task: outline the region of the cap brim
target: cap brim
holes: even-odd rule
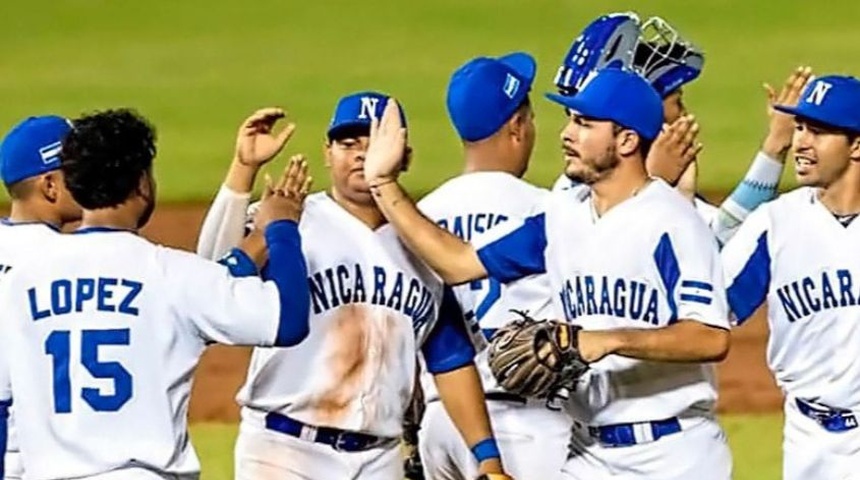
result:
[[[546,93],[545,96],[548,99],[569,109],[579,112],[581,115],[601,120],[600,116],[591,111],[589,105],[575,96],[569,96],[552,93]]]
[[[498,58],[498,61],[504,64],[512,69],[528,81],[530,87],[536,75],[536,71],[537,67],[535,59],[529,54],[522,52],[516,52]]]
[[[818,113],[813,111],[806,110],[801,107],[796,107],[784,105],[774,105],[773,108],[778,111],[804,119],[810,120],[835,129],[840,130],[855,131],[855,129],[848,125],[834,123],[832,119],[826,118]]]
[[[346,122],[333,126],[328,130],[327,135],[328,139],[346,138],[360,136],[365,136],[369,135],[370,129],[370,122],[364,122],[354,121],[352,122]]]

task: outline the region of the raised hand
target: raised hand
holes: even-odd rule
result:
[[[671,124],[665,127],[655,140],[646,161],[646,169],[651,176],[661,178],[671,185],[675,185],[682,174],[701,152],[703,146],[698,140],[699,126],[693,115],[684,115]]]
[[[397,175],[402,169],[402,163],[405,157],[407,132],[402,123],[397,102],[393,98],[389,98],[381,119],[374,118],[371,125],[370,140],[364,163],[364,173],[366,181],[372,186],[394,181]]]
[[[790,146],[794,128],[793,116],[773,109],[773,105],[781,105],[796,106],[805,87],[813,78],[811,66],[800,66],[795,69],[786,79],[779,93],[769,84],[764,84],[767,96],[767,111],[769,118],[768,134],[763,143],[762,150],[771,157],[783,161]]]
[[[290,122],[277,135],[272,129],[279,120],[286,117],[286,113],[281,108],[264,108],[255,112],[242,123],[237,136],[235,158],[240,164],[258,168],[270,161],[283,149],[295,130],[295,124]]]
[[[308,176],[307,162],[301,154],[292,157],[282,176],[275,185],[270,177],[266,177],[266,183],[261,201],[254,217],[255,229],[262,231],[272,222],[280,220],[292,220],[298,222],[303,211],[304,201],[310,190],[312,178]]]

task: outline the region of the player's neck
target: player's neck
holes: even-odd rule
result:
[[[10,210],[9,220],[14,223],[26,223],[39,222],[49,224],[59,228],[63,225],[58,213],[49,208],[27,202],[16,201],[12,203]]]
[[[366,204],[352,201],[339,194],[333,188],[328,194],[336,203],[350,214],[359,220],[372,230],[375,230],[387,222],[384,216],[371,198],[370,204]]]
[[[622,168],[623,162],[608,177],[591,185],[593,203],[597,216],[602,216],[616,206],[633,197],[641,191],[651,180],[643,168]]]
[[[860,212],[860,183],[860,169],[851,169],[838,180],[826,188],[818,188],[818,199],[828,210],[835,214],[840,215],[852,214]]]
[[[503,172],[508,173],[517,177],[521,177],[524,173],[515,166],[513,161],[505,161],[510,154],[495,147],[495,143],[488,143],[484,144],[470,145],[465,148],[464,153],[465,166],[464,173],[485,172]]]
[[[115,229],[120,230],[137,231],[140,220],[140,215],[128,208],[121,207],[90,210],[84,210],[80,228],[90,228],[95,227]]]

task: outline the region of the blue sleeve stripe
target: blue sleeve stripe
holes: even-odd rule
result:
[[[677,321],[677,305],[674,296],[676,287],[680,278],[680,271],[678,261],[673,249],[668,233],[664,233],[661,237],[657,247],[654,252],[653,257],[663,283],[667,293],[667,300],[671,313],[670,323]]]
[[[758,239],[756,247],[743,267],[727,290],[727,300],[740,325],[747,320],[765,300],[770,284],[770,259],[767,241],[767,234],[765,230]]]
[[[269,262],[264,271],[264,280],[273,280],[277,287],[280,303],[279,322],[274,346],[283,347],[296,345],[306,338],[309,332],[310,296],[306,261],[303,254],[297,222],[287,220],[275,221],[267,226],[264,234],[269,252]]]
[[[705,282],[688,280],[681,281],[681,288],[691,288],[705,290],[709,291],[713,291],[713,285],[709,283]]]
[[[680,297],[681,300],[709,305],[712,303],[712,298],[704,296],[688,294],[681,294]]]
[[[219,260],[218,263],[226,266],[233,277],[239,277],[256,276],[258,272],[256,265],[252,259],[243,250],[234,247],[230,252]]]
[[[489,276],[503,283],[507,283],[529,275],[546,272],[545,259],[544,255],[547,245],[544,213],[526,219],[520,227],[504,236],[484,246],[477,251],[478,256],[487,271]]]
[[[5,401],[0,401],[0,478],[4,478],[5,474],[5,464],[4,459],[7,446],[8,428],[8,409],[12,402],[10,399]]]
[[[485,328],[481,329],[484,336],[489,341],[492,337],[498,330],[497,328]]]
[[[422,346],[422,352],[426,361],[427,370],[432,374],[440,374],[459,369],[473,363],[475,354],[475,349],[467,330],[466,323],[463,317],[462,312],[450,287],[445,287],[437,321]]]

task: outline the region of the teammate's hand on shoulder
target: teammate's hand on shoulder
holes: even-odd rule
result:
[[[312,178],[308,176],[307,163],[303,155],[297,155],[292,157],[280,180],[275,184],[267,177],[263,195],[254,218],[255,229],[263,232],[270,223],[280,220],[292,220],[298,222],[302,213],[305,199],[309,192],[312,181]]]
[[[406,143],[407,132],[402,123],[397,102],[392,97],[387,103],[381,119],[374,118],[371,125],[370,140],[364,163],[364,170],[365,180],[372,186],[394,181],[403,167],[402,163],[406,156]]]
[[[691,162],[695,160],[702,149],[702,144],[698,141],[699,125],[692,115],[684,115],[671,124],[666,126],[653,143],[646,161],[646,169],[651,176],[661,178],[671,185],[675,185],[682,174]]]
[[[288,123],[279,133],[275,133],[273,129],[278,120],[286,117],[286,113],[281,108],[265,108],[256,111],[242,123],[237,136],[235,155],[235,161],[243,165],[258,168],[270,161],[281,151],[292,135],[296,127],[294,123]]]
[[[764,84],[767,96],[767,111],[769,118],[769,124],[768,133],[762,146],[762,151],[773,159],[784,162],[786,154],[790,148],[795,125],[793,116],[773,109],[773,105],[781,105],[796,106],[805,87],[813,77],[811,67],[801,66],[795,69],[786,79],[780,91],[776,92],[770,84]]]

